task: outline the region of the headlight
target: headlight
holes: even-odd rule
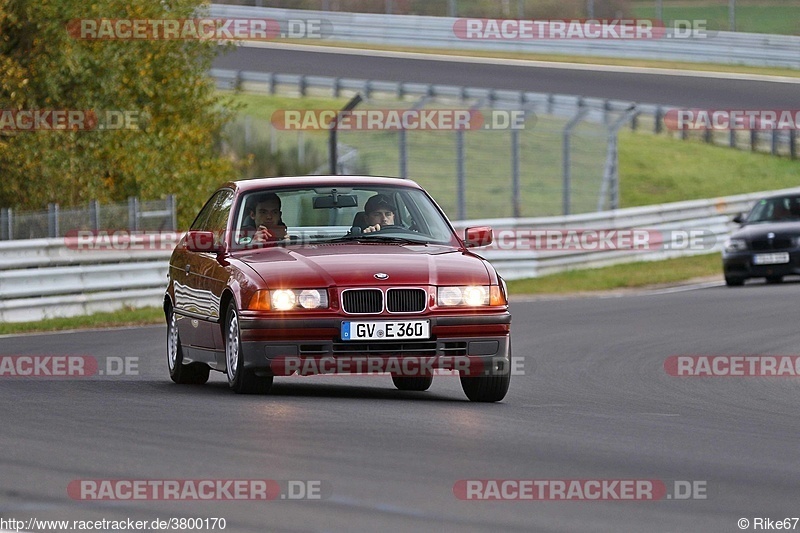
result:
[[[247,309],[266,311],[272,310],[281,311],[287,311],[299,308],[306,309],[328,308],[328,300],[327,291],[323,289],[281,289],[272,291],[262,290],[257,292],[251,299]]]
[[[733,239],[729,238],[725,243],[725,247],[724,248],[726,252],[732,252],[743,251],[747,249],[747,242],[743,239]]]
[[[486,306],[490,305],[490,286],[450,286],[448,287],[439,287],[437,291],[437,305],[448,307],[455,306]]]

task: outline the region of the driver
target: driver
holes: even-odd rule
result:
[[[286,239],[287,235],[287,226],[282,222],[281,200],[275,193],[269,192],[267,193],[259,194],[252,203],[248,216],[243,228],[252,238],[251,243],[262,243],[278,241]]]
[[[396,208],[388,195],[382,194],[376,194],[367,201],[364,208],[366,222],[368,226],[362,232],[369,233],[381,230],[382,226],[390,226],[395,225],[395,220]]]

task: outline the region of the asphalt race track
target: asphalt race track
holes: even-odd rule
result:
[[[214,67],[227,69],[381,80],[427,83],[576,95],[632,101],[636,102],[717,109],[797,109],[800,79],[783,82],[765,81],[754,79],[733,79],[724,74],[682,75],[594,70],[589,65],[577,68],[558,68],[531,65],[523,66],[506,62],[464,62],[456,58],[435,61],[402,57],[373,56],[364,51],[345,51],[334,53],[324,48],[305,50],[273,43],[267,48],[240,47],[216,59]]]
[[[455,377],[438,376],[428,393],[396,392],[387,376],[279,378],[270,396],[236,396],[217,373],[206,386],[177,386],[168,379],[165,358],[165,327],[155,327],[0,338],[0,355],[73,355],[138,358],[139,376],[79,378],[0,378],[1,419],[0,518],[161,520],[173,517],[225,518],[230,532],[371,531],[572,531],[733,532],[740,517],[781,519],[800,515],[800,465],[798,451],[800,383],[796,377],[670,377],[663,363],[669,355],[797,354],[800,340],[797,316],[800,282],[774,286],[755,283],[736,290],[719,287],[688,291],[598,298],[514,302],[512,331],[515,357],[523,361],[524,375],[516,375],[503,403],[483,405],[467,402]],[[67,496],[69,482],[89,479],[255,479],[321,481],[323,499],[296,501],[80,501]],[[462,501],[453,496],[454,483],[470,479],[595,479],[662,480],[671,492],[675,481],[698,482],[706,499],[643,501]]]

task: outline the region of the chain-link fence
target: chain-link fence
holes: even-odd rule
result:
[[[406,97],[400,100],[377,94],[362,102],[337,129],[337,173],[352,175],[380,175],[406,177],[416,181],[431,193],[452,220],[506,217],[524,217],[582,213],[618,207],[615,131],[623,123],[624,111],[611,111],[582,103],[552,99],[518,105],[489,104],[485,98]],[[278,111],[271,122],[250,118],[237,126],[247,128],[252,139],[264,139],[270,150],[309,160],[310,153],[316,157],[329,151],[330,123],[325,127],[319,117],[336,114],[336,109],[299,109]],[[410,117],[410,127],[404,128],[392,123],[392,117]],[[456,128],[454,116],[468,117],[468,127]],[[317,166],[316,174],[331,173],[328,160]],[[298,128],[284,127],[291,122]],[[293,120],[286,118],[293,111]]]
[[[0,240],[5,240],[64,237],[71,232],[82,230],[103,231],[109,232],[122,230],[139,231],[176,231],[177,225],[175,196],[169,195],[165,199],[145,201],[132,197],[126,203],[114,204],[104,204],[94,201],[83,207],[64,209],[57,204],[50,204],[47,210],[39,211],[17,211],[11,208],[0,208]]]

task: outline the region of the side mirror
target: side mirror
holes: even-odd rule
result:
[[[740,213],[733,217],[732,221],[735,223],[739,224],[743,224],[744,220],[744,214],[742,213]]]
[[[493,241],[493,231],[491,227],[485,226],[481,226],[475,227],[466,228],[464,241],[467,248],[489,246]]]
[[[192,252],[218,253],[224,251],[224,245],[217,242],[214,232],[208,231],[193,230],[187,232],[184,242],[184,245],[186,249]]]

